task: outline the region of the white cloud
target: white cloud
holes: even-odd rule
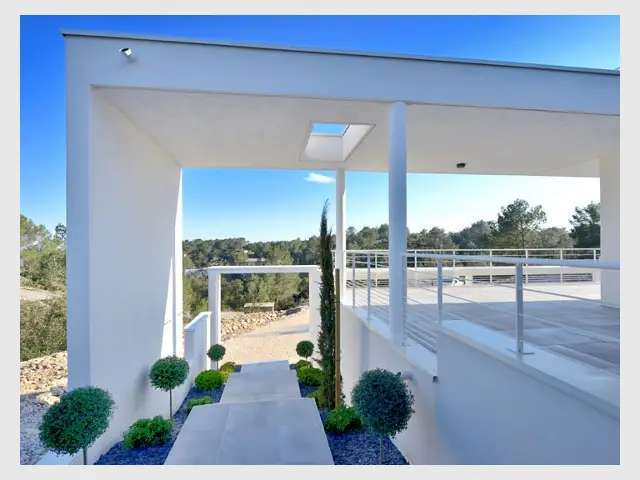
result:
[[[309,173],[305,179],[303,180],[310,182],[324,184],[334,183],[335,179],[332,177],[319,174],[315,173]]]

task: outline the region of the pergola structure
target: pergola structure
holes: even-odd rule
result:
[[[65,32],[67,119],[67,263],[69,387],[91,384],[110,389],[119,407],[111,429],[111,441],[135,419],[163,411],[166,396],[148,387],[148,367],[161,356],[182,353],[182,168],[194,167],[336,171],[337,255],[339,267],[344,268],[346,209],[345,170],[389,172],[390,286],[391,322],[399,322],[404,298],[402,254],[406,249],[407,173],[457,173],[466,174],[599,177],[601,182],[602,260],[619,261],[619,71],[600,70],[380,54],[227,44],[192,40]],[[613,272],[602,278],[602,298],[619,305],[619,277]],[[341,125],[345,128],[319,134],[321,124]],[[462,171],[455,165],[467,163]]]

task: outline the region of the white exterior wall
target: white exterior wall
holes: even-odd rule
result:
[[[619,154],[600,159],[600,190],[601,212],[601,260],[619,262],[620,258],[620,159]],[[602,300],[613,305],[620,306],[620,271],[602,271],[601,294]]]
[[[424,361],[412,361],[392,345],[387,333],[371,326],[355,315],[351,308],[342,306],[342,370],[344,391],[348,403],[353,385],[364,371],[374,368],[384,368],[393,372],[410,372],[412,378],[406,381],[415,397],[414,412],[407,430],[398,435],[394,442],[410,464],[619,464],[619,419],[577,396],[558,389],[552,383],[513,367],[498,357],[446,334],[438,335],[437,382]]]
[[[182,355],[182,242],[181,168],[133,125],[125,116],[86,87],[75,89],[72,82],[68,92],[68,169],[67,185],[68,269],[67,273],[69,378],[70,389],[89,384],[107,389],[116,401],[116,411],[109,430],[91,450],[89,460],[93,461],[116,441],[127,427],[138,418],[168,413],[168,394],[151,388],[148,378],[149,367],[158,359],[169,354]]]

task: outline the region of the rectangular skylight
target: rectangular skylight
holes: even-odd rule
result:
[[[331,135],[342,136],[348,128],[348,124],[322,123],[313,123],[312,128],[311,134],[320,135]]]

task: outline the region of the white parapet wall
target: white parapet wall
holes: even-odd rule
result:
[[[415,398],[414,413],[407,430],[398,435],[394,442],[410,464],[619,464],[619,379],[544,351],[538,351],[524,362],[508,349],[512,341],[479,326],[460,321],[444,326],[438,337],[438,358],[418,346],[395,348],[391,343],[386,325],[361,318],[349,307],[342,306],[341,346],[343,386],[348,403],[353,385],[363,372],[376,367],[404,374]]]

